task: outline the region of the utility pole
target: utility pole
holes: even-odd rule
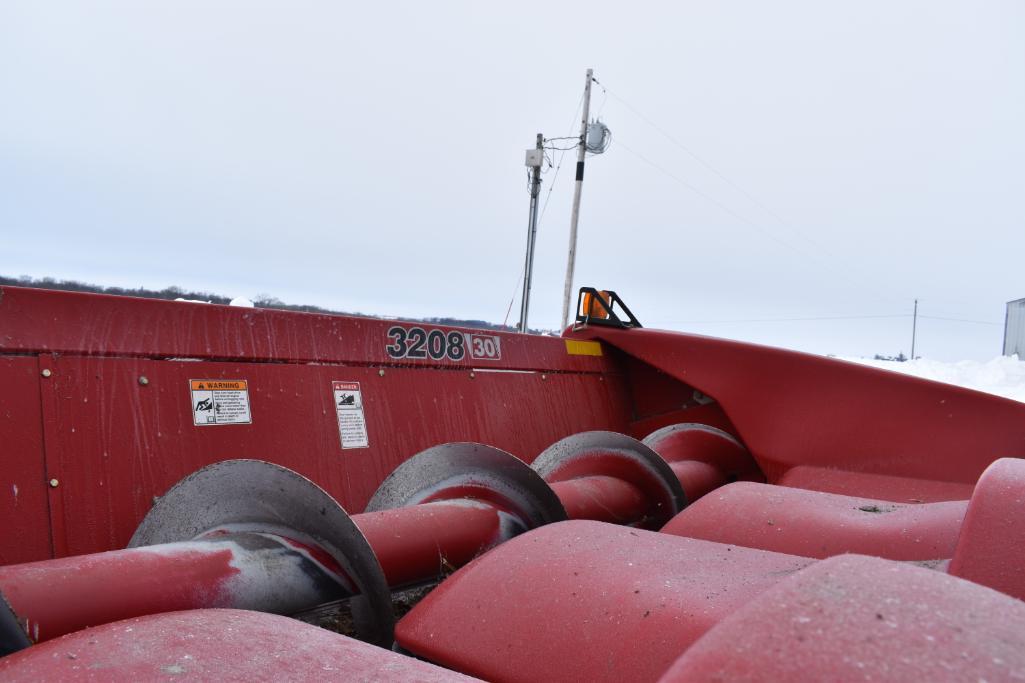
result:
[[[570,234],[567,269],[564,294],[562,317],[562,328],[565,329],[569,323],[569,314],[573,283],[578,222],[585,162],[587,130],[591,90],[591,84],[593,80],[593,69],[587,69],[583,105],[580,136],[576,169],[576,178],[571,218]]]
[[[527,150],[526,157],[526,165],[531,169],[530,202],[523,290],[521,301],[521,309],[519,331],[525,334],[528,330],[528,317],[530,293],[531,289],[535,242],[537,227],[539,198],[541,181],[541,170],[544,154],[543,147],[544,141],[542,133],[537,133],[536,148]]]
[[[914,299],[913,325],[911,347],[911,351],[910,360],[914,360],[915,356],[916,333],[917,327],[917,316],[918,300]]]

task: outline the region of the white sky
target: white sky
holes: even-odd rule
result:
[[[918,353],[939,359],[988,358],[1000,353],[1004,302],[1025,295],[1025,4],[1019,1],[566,3],[93,2],[47,3],[0,1],[0,274],[73,278],[105,285],[179,286],[237,296],[273,295],[287,301],[386,315],[453,316],[502,322],[522,266],[528,204],[522,155],[539,131],[551,138],[570,134],[587,66],[610,93],[595,88],[592,107],[614,131],[610,152],[587,162],[576,283],[617,289],[644,324],[844,355],[909,352],[910,318],[846,318],[908,314],[916,296],[923,315],[989,323],[920,320]],[[558,326],[574,171],[568,154],[539,231],[531,326]],[[721,174],[712,172],[644,121],[652,121]]]

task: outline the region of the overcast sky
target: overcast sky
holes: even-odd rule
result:
[[[977,1],[553,3],[107,2],[0,2],[0,274],[79,279],[105,285],[179,286],[237,296],[269,294],[288,301],[384,315],[447,316],[503,321],[522,269],[528,208],[524,154],[539,131],[552,138],[574,134],[586,67],[596,69],[592,109],[614,131],[611,149],[586,166],[576,283],[616,289],[645,325],[749,340],[824,353],[859,355],[909,353],[912,300],[921,299],[917,353],[938,359],[989,358],[1000,353],[1004,303],[1025,295],[1025,2]],[[559,174],[545,173],[543,195],[555,184],[539,233],[531,325],[555,329],[560,318],[573,174],[571,153]]]

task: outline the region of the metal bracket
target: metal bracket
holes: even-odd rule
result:
[[[574,327],[589,325],[621,328],[622,329],[643,327],[616,292],[609,290],[601,292],[591,287],[581,287],[578,293],[577,312]],[[591,300],[603,309],[608,316],[604,318],[595,317],[581,311],[583,300],[585,294],[591,295]],[[628,319],[624,321],[613,309],[617,304]]]

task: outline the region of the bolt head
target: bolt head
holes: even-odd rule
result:
[[[47,368],[46,368],[41,371],[42,376],[47,378],[51,376],[52,374],[51,370]]]
[[[141,376],[138,378],[138,382],[141,386],[145,386],[149,384],[149,379],[145,376]]]
[[[59,480],[55,478],[51,478],[48,483],[51,488],[57,488],[59,485]]]
[[[378,374],[379,376],[383,377],[385,374],[385,370],[383,369],[379,369]]]

